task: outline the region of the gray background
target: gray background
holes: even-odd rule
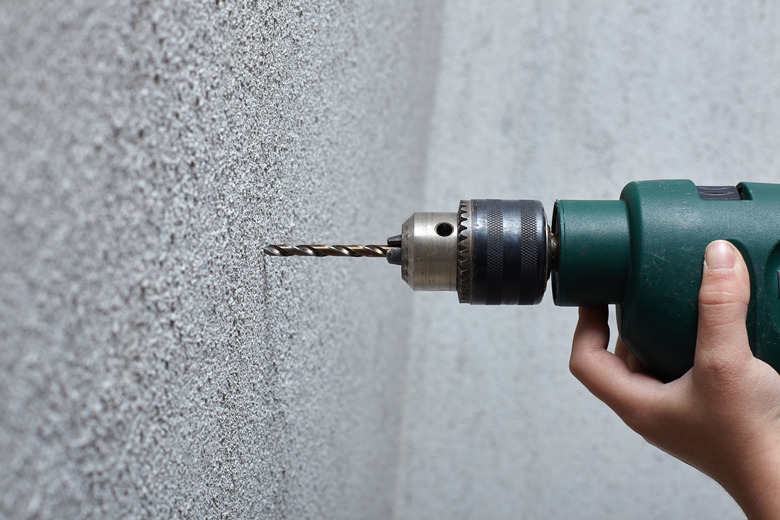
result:
[[[454,211],[461,197],[539,198],[549,209],[555,198],[616,198],[624,183],[639,178],[684,177],[712,185],[747,180],[780,182],[780,9],[770,2],[531,2],[514,0],[422,2],[86,1],[3,3],[0,22],[0,370],[0,516],[16,518],[194,517],[269,518],[740,518],[739,510],[716,483],[646,445],[568,375],[566,359],[577,312],[545,302],[534,308],[481,308],[458,305],[454,294],[414,294],[400,282],[398,270],[378,260],[264,258],[259,251],[268,242],[377,242],[394,233],[414,210]]]

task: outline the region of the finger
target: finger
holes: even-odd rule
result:
[[[587,389],[611,408],[630,426],[635,427],[633,419],[638,411],[651,412],[658,397],[657,392],[662,383],[646,375],[633,373],[622,359],[606,350],[609,339],[609,330],[607,322],[607,307],[581,307],[579,320],[574,336],[570,361],[570,371]]]
[[[748,270],[738,250],[727,241],[717,241],[710,244],[705,253],[705,263],[699,297],[699,315],[695,365],[701,368],[712,368],[721,371],[730,367],[735,368],[752,359],[745,325],[750,294],[750,283]]]

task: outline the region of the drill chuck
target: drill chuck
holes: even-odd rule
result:
[[[554,260],[555,241],[550,232],[543,206],[539,201],[519,200],[474,199],[461,201],[458,213],[414,213],[403,225],[400,237],[400,261],[403,278],[413,290],[456,290],[462,303],[481,304],[537,304],[542,299]],[[399,263],[397,251],[387,257],[390,262]],[[397,244],[399,237],[390,237],[388,244]]]

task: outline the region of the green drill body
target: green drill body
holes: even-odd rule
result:
[[[780,184],[742,183],[737,186],[738,197],[707,199],[690,180],[632,182],[624,188],[619,201],[557,201],[553,220],[553,233],[559,236],[558,269],[552,274],[554,302],[560,306],[615,304],[620,335],[625,344],[650,371],[662,380],[676,379],[692,366],[697,333],[698,293],[703,267],[703,253],[709,243],[718,239],[729,240],[740,250],[751,273],[751,297],[747,320],[747,329],[752,350],[757,357],[780,369]]]

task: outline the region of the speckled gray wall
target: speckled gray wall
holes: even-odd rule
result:
[[[454,212],[460,198],[526,198],[542,200],[549,213],[555,199],[617,198],[624,184],[634,179],[691,178],[701,184],[732,184],[742,180],[780,182],[780,4],[767,2],[694,1],[490,1],[448,0],[445,4],[440,66],[429,151],[426,210]],[[549,294],[540,306],[521,308],[482,308],[459,305],[453,294],[415,294],[416,322],[410,363],[403,463],[397,518],[561,519],[636,519],[745,518],[716,483],[646,444],[568,374],[568,354],[577,311],[553,307]]]
[[[264,259],[259,251],[268,242],[374,242],[396,232],[402,220],[420,205],[440,24],[437,2],[309,2],[76,0],[64,2],[4,2],[0,19],[0,494],[0,516],[14,518],[389,518],[394,504],[401,412],[411,320],[410,295],[384,261]]]
[[[537,197],[549,208],[555,198],[614,198],[624,183],[637,178],[690,177],[703,184],[780,180],[780,10],[773,3],[694,2],[448,1],[330,1],[31,1],[4,4],[0,18],[0,483],[0,516],[15,518],[639,518],[740,518],[740,512],[716,484],[646,445],[572,379],[566,367],[575,313],[546,302],[534,308],[480,308],[458,305],[454,294],[412,294],[382,260],[262,258],[260,248],[268,242],[376,242],[395,232],[413,210],[454,210],[460,197]]]

